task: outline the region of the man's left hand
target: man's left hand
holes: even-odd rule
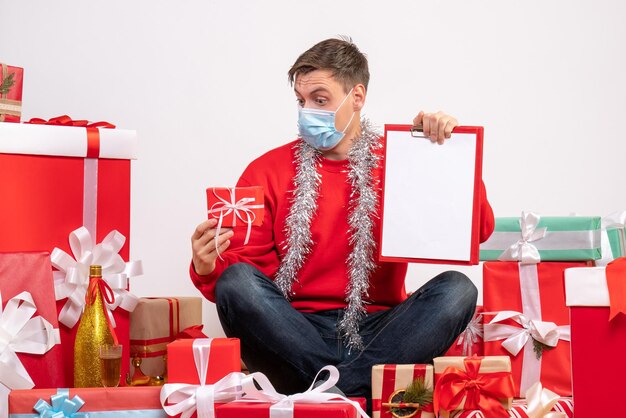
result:
[[[442,145],[446,139],[450,138],[452,131],[458,124],[457,119],[440,111],[435,113],[427,113],[420,111],[418,115],[414,118],[413,123],[414,126],[423,125],[423,132],[425,137],[430,138],[431,141]]]

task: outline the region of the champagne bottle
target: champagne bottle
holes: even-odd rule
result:
[[[102,383],[99,356],[99,346],[106,344],[112,345],[117,343],[117,338],[111,325],[105,305],[105,297],[112,295],[103,294],[106,290],[111,291],[102,278],[102,267],[98,265],[91,265],[90,270],[90,275],[84,310],[77,330],[74,349],[74,387],[101,387]]]

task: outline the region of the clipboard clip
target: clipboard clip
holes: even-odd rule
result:
[[[424,138],[428,139],[427,137],[423,135],[423,125],[419,124],[421,125],[416,125],[411,127],[410,130],[411,136],[415,138]]]

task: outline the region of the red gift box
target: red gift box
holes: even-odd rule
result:
[[[23,75],[23,69],[19,67],[15,67],[0,63],[0,122],[20,122],[22,103]]]
[[[347,402],[335,402],[331,403],[313,404],[298,403],[294,405],[293,414],[293,418],[357,418],[359,415],[355,407]],[[216,407],[216,418],[238,418],[242,417],[251,418],[270,418],[270,411],[271,403],[239,402],[234,402],[223,404]],[[364,410],[365,408],[363,398],[349,398],[359,403]]]
[[[209,217],[221,220],[221,227],[250,226],[262,226],[264,215],[264,196],[262,187],[237,187],[235,188],[210,188],[206,189],[208,213]]]
[[[477,306],[475,314],[473,318],[465,329],[445,354],[445,356],[463,356],[463,357],[475,355],[480,356],[484,356],[483,325],[482,313],[485,309],[481,306]]]
[[[620,416],[617,404],[623,395],[623,378],[626,374],[626,362],[623,357],[626,350],[626,314],[619,314],[611,320],[611,313],[616,313],[616,297],[626,297],[624,289],[619,289],[619,282],[626,283],[626,259],[620,258],[606,267],[578,268],[569,269],[565,271],[567,303],[571,311],[573,392],[575,397],[577,416],[583,417]],[[614,291],[608,277],[616,277],[618,288]]]
[[[40,416],[34,407],[37,403],[39,409],[48,413],[41,416],[53,416],[53,411],[58,411],[58,407],[65,401],[66,407],[72,408],[72,411],[68,411],[61,416],[78,416],[70,412],[86,413],[109,412],[105,416],[124,415],[136,417],[146,416],[151,418],[167,416],[162,409],[159,398],[161,387],[119,387],[117,388],[86,388],[68,389],[45,389],[12,391],[9,397],[9,418],[15,418],[29,416]],[[68,401],[74,401],[77,406],[71,406]],[[74,396],[81,398],[82,402]],[[50,397],[57,398],[53,401]]]
[[[38,321],[30,318],[39,316],[49,323],[55,330],[57,343],[58,341],[58,326],[50,261],[48,253],[0,253],[0,302],[1,312],[10,315],[8,304],[13,298],[21,294],[25,296],[22,292],[28,292],[37,311],[21,321]],[[4,359],[0,365],[0,417],[6,412],[6,397],[9,389],[29,389],[34,386],[39,388],[54,387],[64,383],[65,379],[61,346],[56,344],[43,354],[31,354],[22,352],[26,347],[9,348],[3,355]],[[9,319],[5,317],[6,327],[10,327],[8,336],[10,341],[15,334],[13,343],[23,340],[34,342],[39,339],[25,334],[32,332],[25,329],[15,330],[16,315]],[[12,364],[11,356],[8,351],[16,351],[18,361],[25,370],[19,371],[19,364]],[[20,302],[16,299],[12,304],[18,304],[19,309],[25,308],[24,302]],[[29,377],[33,383],[25,381]]]
[[[539,380],[546,388],[564,396],[571,396],[571,370],[569,332],[569,312],[565,304],[564,272],[565,268],[586,266],[586,262],[544,262],[537,264],[519,264],[515,262],[486,262],[483,266],[483,282],[484,302],[485,318],[484,333],[484,351],[486,356],[507,355],[511,357],[512,369],[516,387],[516,397],[523,397],[530,386]],[[495,320],[493,313],[497,313],[504,319],[495,324],[489,322]],[[538,334],[543,334],[545,338],[542,346],[536,342],[542,339]],[[556,344],[554,348],[545,345]]]
[[[194,356],[194,341],[206,341],[210,345],[210,349],[208,357],[208,367],[204,384],[213,384],[227,375],[232,372],[241,372],[240,349],[240,341],[236,338],[214,338],[212,339],[185,339],[177,340],[167,345],[167,349],[168,383],[176,383],[197,384],[201,383],[199,377]]]
[[[564,414],[568,418],[574,418],[574,406],[572,398],[560,398],[552,408],[551,412],[559,412]],[[514,400],[512,408],[508,413],[511,418],[529,418],[527,405],[525,400]],[[449,418],[490,418],[477,409],[472,411],[457,411],[451,414]]]
[[[132,131],[91,127],[58,126],[4,123],[0,125],[0,193],[0,200],[12,203],[0,206],[0,252],[37,251],[51,251],[56,247],[72,255],[68,234],[84,225],[96,242],[100,242],[114,229],[127,238],[130,234],[130,159],[135,157],[137,142],[136,133]],[[76,326],[71,329],[61,325],[62,348],[66,378],[65,384],[55,385],[67,387],[73,385],[73,355]],[[119,341],[124,347],[122,366],[123,376],[129,369],[129,317],[128,312],[118,308],[113,312]],[[129,244],[127,239],[118,254],[128,262]],[[66,300],[59,300],[57,306],[59,313],[66,304]],[[60,123],[74,123],[68,118],[61,118]]]

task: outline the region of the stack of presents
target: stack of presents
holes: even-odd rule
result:
[[[23,69],[2,64],[0,72],[0,335],[0,418],[130,415],[152,417],[349,417],[366,416],[363,399],[344,398],[324,391],[338,381],[338,370],[328,365],[329,378],[321,385],[290,397],[278,393],[263,374],[241,372],[239,340],[226,338],[207,338],[202,332],[202,303],[198,297],[138,298],[129,292],[130,281],[141,280],[142,262],[129,260],[131,160],[137,155],[137,136],[134,131],[118,129],[106,122],[77,121],[65,116],[47,120],[36,119],[20,123]],[[524,212],[520,218],[497,218],[495,234],[482,245],[484,304],[445,356],[434,359],[433,364],[385,364],[372,368],[372,412],[374,417],[572,417],[574,402],[579,417],[617,416],[626,369],[626,307],[626,266],[624,233],[626,212],[605,217],[544,217]],[[93,351],[93,341],[122,346],[120,381],[102,388],[103,375],[93,384],[86,384],[75,376],[91,378],[100,373],[98,352]],[[243,199],[233,190],[213,189],[209,196],[209,212],[219,213],[221,226],[229,225],[222,208]],[[239,219],[251,226],[263,205],[253,191],[242,204],[249,207]],[[101,276],[91,267],[101,265]]]

